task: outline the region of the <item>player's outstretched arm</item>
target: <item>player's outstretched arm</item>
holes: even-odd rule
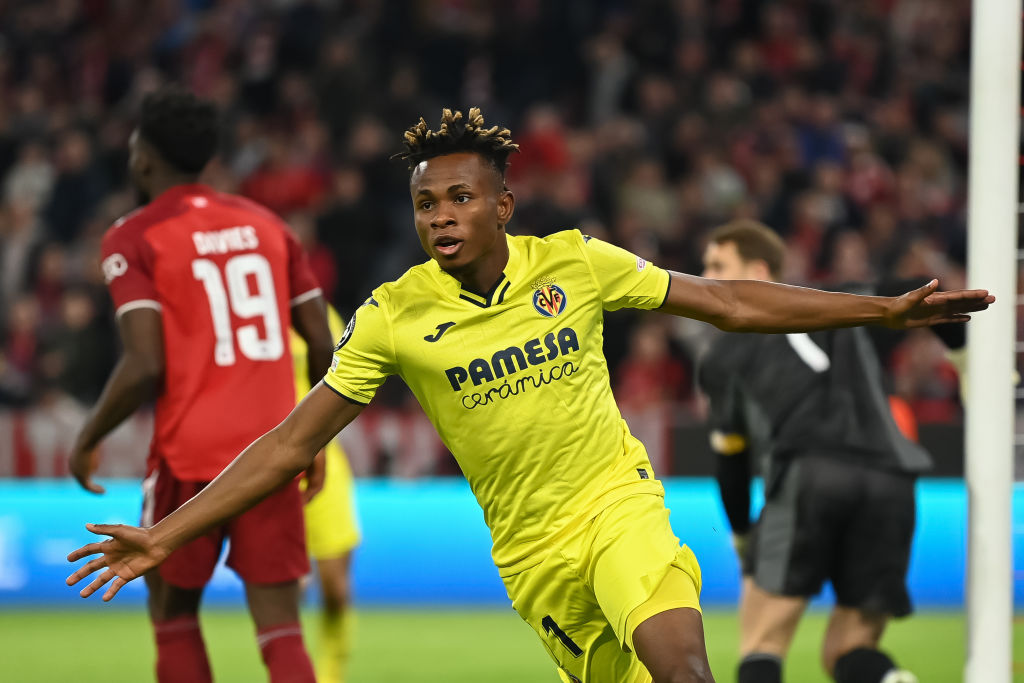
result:
[[[984,310],[996,299],[985,290],[962,290],[936,293],[937,280],[897,297],[864,296],[838,292],[830,292],[769,282],[749,280],[713,280],[670,271],[671,282],[668,295],[659,311],[706,321],[726,331],[773,333],[807,332],[817,330],[873,324],[898,329],[968,321],[972,312]]]
[[[111,535],[111,539],[86,545],[67,555],[71,562],[96,554],[100,556],[88,562],[67,578],[67,585],[73,585],[94,572],[101,571],[81,592],[82,597],[88,597],[112,580],[102,599],[110,600],[124,584],[156,566],[174,550],[213,527],[250,508],[307,468],[322,447],[361,412],[363,406],[347,401],[320,382],[281,424],[252,443],[200,493],[153,527],[143,528],[121,525],[86,525],[93,533]]]

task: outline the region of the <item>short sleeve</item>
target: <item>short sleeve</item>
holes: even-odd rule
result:
[[[371,401],[377,390],[387,377],[397,372],[397,366],[391,321],[386,311],[375,297],[371,297],[353,313],[335,349],[331,367],[323,381],[336,392],[354,402],[365,404]]]
[[[126,225],[115,225],[104,237],[101,247],[101,268],[118,317],[131,309],[147,307],[159,310],[161,306],[153,278],[151,249],[139,232],[130,231]]]
[[[308,257],[295,235],[287,226],[282,226],[285,236],[288,253],[289,281],[289,293],[290,305],[293,307],[323,294],[315,275],[312,270]]]
[[[653,309],[660,307],[667,297],[670,277],[667,271],[626,250],[600,240],[584,236],[583,251],[599,288],[604,308],[609,311],[624,308]]]

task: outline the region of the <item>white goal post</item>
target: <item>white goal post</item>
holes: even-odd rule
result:
[[[968,282],[970,288],[987,288],[999,298],[995,307],[974,317],[968,327],[968,357],[966,427],[966,477],[968,496],[967,649],[965,676],[966,683],[1011,683],[1013,587],[1011,508],[1014,471],[1014,388],[1011,379],[1015,365],[1018,195],[1022,0],[975,0],[972,5],[968,212]]]

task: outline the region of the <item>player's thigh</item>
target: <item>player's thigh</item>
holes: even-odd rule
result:
[[[838,604],[870,614],[888,614],[902,617],[912,611],[906,581],[915,524],[914,478],[904,474],[878,470],[865,470],[861,476],[864,482],[862,500],[856,509],[847,528],[841,553],[832,577]]]
[[[689,608],[700,612],[699,597],[701,582],[700,569],[695,557],[688,547],[682,546],[669,525],[669,512],[661,496],[642,494],[630,496],[612,505],[595,518],[582,545],[583,553],[580,563],[603,612],[611,624],[622,647],[631,650],[633,629],[647,619],[659,613],[679,608]]]
[[[144,575],[148,593],[147,600],[148,611],[152,622],[160,622],[185,616],[193,616],[197,614],[201,603],[203,588],[184,588],[175,586],[169,583],[160,575],[159,571],[153,570]]]
[[[639,624],[633,631],[632,639],[637,655],[656,681],[713,681],[706,651],[701,612],[693,608],[675,608],[656,613]]]
[[[552,550],[541,564],[503,579],[514,609],[531,626],[558,667],[563,680],[588,683],[645,683],[651,679],[634,654],[623,651],[612,627],[605,617],[592,591],[558,550]]]
[[[740,655],[744,656],[754,653],[766,653],[782,657],[786,655],[798,624],[808,602],[805,598],[784,596],[770,593],[757,586],[751,578],[746,577],[743,582],[740,604]]]
[[[324,487],[304,508],[307,547],[310,556],[316,559],[337,558],[353,550],[361,540],[354,500],[354,483],[346,457],[341,449],[333,442],[326,449],[326,473]]]
[[[745,569],[762,589],[773,594],[794,597],[808,597],[817,594],[828,577],[839,551],[842,534],[854,496],[848,485],[840,478],[833,462],[825,458],[801,457],[788,463],[780,481],[770,493],[761,512],[749,550]]]
[[[226,528],[231,542],[226,564],[237,573],[244,582],[254,584],[280,584],[297,580],[307,574],[310,568],[306,548],[302,501],[297,482],[292,481],[252,508],[230,521]]]

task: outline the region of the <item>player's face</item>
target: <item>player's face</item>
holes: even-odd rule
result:
[[[477,271],[488,266],[496,267],[495,278],[499,275],[507,260],[504,227],[511,217],[515,201],[511,193],[503,188],[500,174],[485,160],[475,153],[457,153],[437,157],[422,162],[414,169],[410,182],[415,224],[421,244],[429,256],[437,261],[442,269],[454,274],[464,271]]]
[[[702,275],[706,278],[721,280],[737,280],[742,279],[765,280],[769,279],[766,268],[762,261],[745,261],[741,256],[734,241],[718,243],[710,242],[705,251],[703,259],[704,269]]]

